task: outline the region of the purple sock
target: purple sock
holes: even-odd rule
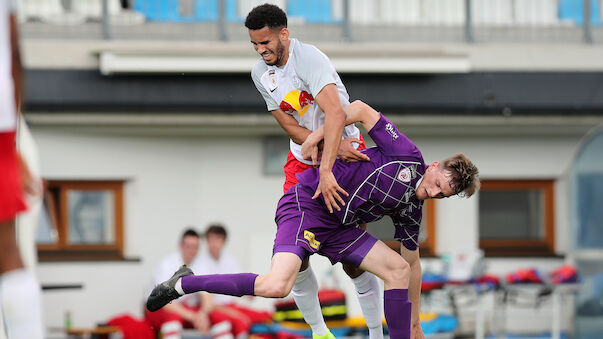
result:
[[[384,312],[391,339],[410,339],[410,332],[412,305],[408,298],[408,289],[392,289],[384,291]]]
[[[185,293],[192,293],[200,291],[205,291],[211,293],[215,293],[235,296],[254,295],[254,285],[257,274],[249,273],[241,273],[237,274],[226,274],[204,275],[194,275],[184,276],[181,281],[182,288]]]

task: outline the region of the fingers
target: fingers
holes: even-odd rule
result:
[[[316,199],[321,193],[320,184],[317,188],[316,192],[315,193],[312,197],[312,199]]]
[[[318,148],[316,147],[312,150],[311,154],[312,164],[314,166],[318,166]]]
[[[333,209],[336,209],[337,211],[341,211],[340,206],[346,206],[345,202],[341,196],[340,193],[346,196],[350,195],[343,189],[338,185],[336,185],[329,190],[321,191],[320,184],[312,198],[312,199],[316,199],[322,192],[325,204],[330,213],[333,213]]]
[[[357,150],[354,150],[349,153],[351,153],[346,161],[350,162],[357,161],[370,161],[370,158],[365,154]]]

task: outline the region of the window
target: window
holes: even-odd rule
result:
[[[288,155],[289,149],[289,139],[282,137],[267,137],[263,139],[264,147],[263,149],[264,153],[264,175],[284,175],[283,167],[285,164]]]
[[[38,255],[41,261],[68,260],[106,260],[123,258],[123,181],[47,181],[44,199],[44,207],[40,216],[37,238]]]
[[[420,256],[425,257],[432,257],[436,255],[435,240],[435,200],[425,200],[423,207],[423,214],[422,223],[419,236],[419,244]],[[392,221],[388,216],[381,219],[381,220],[368,224],[367,229],[372,235],[383,241],[391,248],[398,252],[400,251],[400,242],[394,239],[394,229]]]
[[[539,256],[554,255],[554,180],[483,180],[481,190],[479,194],[479,230],[480,246],[484,251],[485,255],[504,256]]]

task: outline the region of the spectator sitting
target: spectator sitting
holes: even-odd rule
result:
[[[156,312],[149,312],[147,309],[144,315],[156,332],[160,332],[163,339],[181,339],[182,328],[193,328],[205,335],[211,334],[214,339],[232,339],[230,322],[226,321],[212,321],[206,308],[202,308],[201,293],[195,293],[173,302]],[[160,264],[156,269],[153,275],[153,286],[159,284],[163,281],[170,278],[173,272],[181,266],[185,264],[195,271],[202,271],[198,253],[200,241],[200,235],[190,227],[182,235],[178,251],[164,257]]]
[[[210,318],[213,322],[229,321],[231,325],[232,334],[235,338],[240,339],[247,337],[251,324],[264,322],[271,319],[271,314],[267,312],[260,312],[235,304],[232,296],[217,294],[209,294],[204,292],[201,298],[205,309],[209,312]],[[212,224],[206,229],[205,236],[207,244],[207,249],[201,256],[199,261],[200,271],[193,269],[194,274],[211,274],[240,273],[241,269],[236,260],[230,255],[223,251],[227,237],[227,231],[221,224]]]

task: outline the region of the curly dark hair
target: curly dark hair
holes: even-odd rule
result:
[[[284,11],[278,7],[278,6],[266,3],[267,4],[260,5],[252,9],[247,16],[245,22],[245,27],[251,30],[258,30],[263,28],[267,26],[271,29],[279,29],[287,27],[287,17]]]
[[[480,187],[480,181],[478,177],[479,173],[477,168],[463,153],[458,153],[449,157],[442,161],[443,169],[449,172],[451,177],[450,181],[455,193],[462,197],[471,197]]]

